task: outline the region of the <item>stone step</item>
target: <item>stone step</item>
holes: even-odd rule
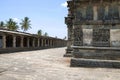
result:
[[[72,58],[71,61],[71,65],[69,66],[74,67],[94,67],[107,68],[120,68],[120,61],[116,60],[104,60],[94,59],[90,59],[76,58]]]
[[[71,52],[70,54],[65,54],[64,57],[72,57],[72,56]]]

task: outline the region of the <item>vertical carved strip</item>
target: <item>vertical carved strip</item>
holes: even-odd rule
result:
[[[6,48],[6,36],[7,35],[3,34],[3,40],[2,38],[3,46],[1,47]]]
[[[94,20],[97,20],[98,18],[97,6],[94,6],[93,8],[94,16]]]

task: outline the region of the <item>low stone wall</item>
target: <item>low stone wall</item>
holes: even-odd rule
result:
[[[14,48],[10,47],[12,48],[4,48],[6,49],[1,48],[0,50],[0,54],[5,53],[11,53],[15,52],[28,51],[39,50],[43,49],[56,48],[60,48],[58,47],[34,47],[26,48],[28,47],[20,48]]]

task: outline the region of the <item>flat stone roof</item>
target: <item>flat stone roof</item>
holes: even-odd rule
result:
[[[56,39],[63,40],[63,39],[51,37],[49,36],[40,36],[36,34],[32,34],[24,32],[17,31],[13,31],[5,28],[0,28],[0,32],[7,33],[15,34],[27,36],[39,37],[52,39]]]

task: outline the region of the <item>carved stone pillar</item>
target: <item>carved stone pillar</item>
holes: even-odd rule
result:
[[[24,42],[23,41],[24,37],[22,35],[21,38],[21,45],[20,43],[22,49],[24,46],[23,47]]]
[[[32,47],[35,47],[35,38],[33,38]]]
[[[6,48],[6,35],[4,33],[3,36],[2,42],[3,42],[2,48]]]
[[[56,44],[56,40],[54,40],[54,47],[58,46]]]
[[[17,36],[13,35],[13,47],[16,48],[16,37]]]
[[[38,37],[38,45],[36,46],[40,47],[40,39]]]
[[[68,27],[68,39],[67,46],[69,49],[71,45],[70,42],[71,36],[70,27]]]
[[[44,46],[44,42],[42,38],[41,40],[41,46],[43,47]]]
[[[48,42],[47,46],[49,47],[50,45],[49,39],[47,40]]]
[[[55,46],[55,42],[53,42],[56,40],[53,40],[52,44],[53,46],[54,48]]]
[[[30,45],[29,46],[30,43],[30,39],[29,41],[30,38],[28,36],[27,41],[27,46],[29,49]]]
[[[72,55],[72,50],[74,50],[70,47],[73,45],[73,38],[72,40],[73,36],[73,26],[72,25],[68,25],[67,29],[68,27],[68,39],[67,44],[66,55],[65,53],[64,57],[71,57]],[[63,45],[64,45],[64,44],[63,43]]]
[[[46,39],[44,39],[44,45],[46,48]]]
[[[94,16],[94,20],[97,20],[98,19],[98,15],[97,6],[94,6],[93,9]]]
[[[52,40],[50,40],[50,44],[51,48],[53,45],[52,44]]]

